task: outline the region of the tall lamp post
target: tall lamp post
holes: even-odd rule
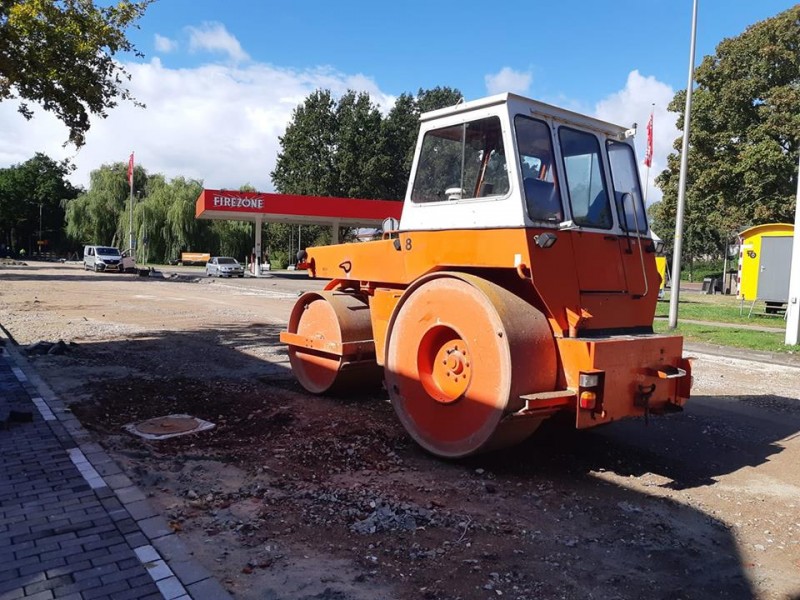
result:
[[[693,10],[688,82],[686,94],[680,175],[676,217],[676,228],[674,242],[672,281],[672,287],[670,299],[669,318],[669,328],[674,330],[677,326],[680,286],[681,260],[686,181],[688,164],[690,118],[692,99],[695,51],[698,0],[693,1]]]

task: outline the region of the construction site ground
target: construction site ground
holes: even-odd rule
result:
[[[199,268],[142,276],[84,272],[80,264],[0,265],[0,324],[20,346],[64,340],[54,354],[38,354],[47,344],[35,348],[27,360],[150,500],[195,555],[235,598],[301,600],[611,598],[721,598],[798,599],[800,592],[800,362],[795,354],[770,363],[719,348],[689,347],[694,357],[694,396],[682,414],[623,422],[577,433],[565,422],[548,422],[524,444],[494,454],[447,462],[424,453],[404,432],[381,388],[339,398],[308,395],[291,377],[286,350],[277,338],[299,293],[325,285],[298,272],[234,280],[207,279]],[[171,414],[188,414],[214,423],[214,429],[159,441],[132,436],[124,425]]]

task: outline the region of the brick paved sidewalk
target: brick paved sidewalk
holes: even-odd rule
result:
[[[87,433],[0,331],[0,519],[0,600],[100,599],[230,599],[223,587],[193,558],[162,517],[154,512],[146,499],[98,444],[92,443]]]

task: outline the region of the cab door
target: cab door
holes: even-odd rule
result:
[[[652,251],[642,194],[640,188],[635,154],[632,146],[624,142],[613,140],[607,140],[606,144],[613,189],[614,205],[620,227],[624,233],[619,240],[620,252],[627,290],[634,296],[641,296],[650,292],[646,276],[649,263],[654,261],[654,255]]]
[[[580,228],[571,235],[576,261],[576,269],[581,293],[623,293],[627,291],[627,283],[621,254],[620,237],[613,230],[612,206],[610,200],[602,155],[603,150],[597,137],[592,133],[563,126],[558,131],[560,148],[568,199],[574,224]]]

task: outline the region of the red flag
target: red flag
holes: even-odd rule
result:
[[[128,175],[129,185],[132,189],[133,185],[134,159],[134,153],[132,152],[129,159],[128,170]]]
[[[647,144],[645,154],[644,164],[649,168],[652,164],[653,150],[653,114],[652,111],[647,125],[646,131],[647,133]]]

